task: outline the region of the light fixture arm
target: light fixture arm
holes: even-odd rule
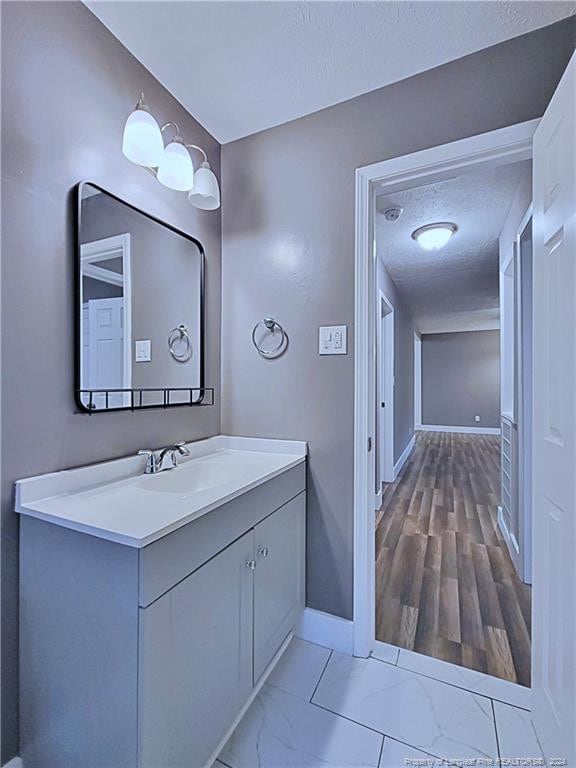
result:
[[[160,127],[161,134],[170,127],[174,127],[176,134],[173,139],[173,141],[177,141],[183,143],[184,143],[183,138],[182,138],[179,125],[175,122],[169,121]]]
[[[151,111],[149,109],[145,102],[145,99],[143,91],[140,94],[138,101],[135,107],[136,110],[143,110],[149,112]]]
[[[185,147],[188,148],[194,149],[201,153],[203,155],[204,161],[204,162],[208,162],[208,158],[206,153],[202,148],[197,145],[191,144],[185,144]]]

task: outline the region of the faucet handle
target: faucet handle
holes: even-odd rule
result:
[[[186,456],[190,455],[190,451],[189,450],[186,446],[186,441],[179,441],[174,444],[174,449],[181,455]]]

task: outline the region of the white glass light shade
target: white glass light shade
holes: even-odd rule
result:
[[[220,206],[220,193],[218,181],[207,162],[204,162],[196,172],[194,178],[194,186],[188,197],[189,202],[196,207],[203,210],[217,210]]]
[[[165,148],[162,158],[158,167],[157,178],[163,185],[177,191],[188,191],[192,189],[194,185],[194,170],[190,154],[184,145],[178,141],[172,141]]]
[[[445,246],[452,236],[458,230],[455,224],[447,222],[442,222],[424,226],[416,230],[412,234],[412,238],[416,240],[421,247],[426,250],[437,250]]]
[[[163,154],[164,147],[160,129],[154,117],[145,109],[137,108],[129,115],[124,128],[122,150],[126,158],[136,164],[151,167],[158,167]]]

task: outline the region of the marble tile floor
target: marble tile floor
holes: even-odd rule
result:
[[[295,638],[220,755],[213,768],[403,768],[441,765],[446,760],[466,760],[468,766],[486,766],[492,761],[520,758],[538,761],[542,756],[528,709],[527,689],[518,695],[519,686],[466,670],[454,670],[453,665],[427,659],[419,654],[380,644],[371,659],[353,658]]]

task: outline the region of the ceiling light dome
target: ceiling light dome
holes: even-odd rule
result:
[[[456,224],[449,222],[439,222],[423,226],[415,230],[412,234],[412,238],[425,250],[437,250],[446,245],[458,228]]]

